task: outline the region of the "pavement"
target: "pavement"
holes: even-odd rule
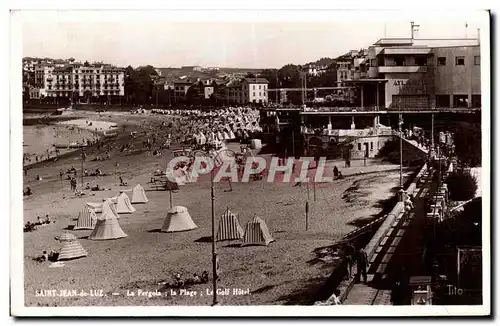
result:
[[[385,283],[382,287],[379,282],[373,282],[374,278],[383,275],[379,274],[377,275],[372,271],[378,272],[380,264],[387,263],[387,268],[382,272],[386,275],[392,275],[392,271],[406,269],[410,275],[425,275],[426,271],[423,268],[424,263],[420,261],[423,249],[422,244],[421,233],[425,227],[425,198],[435,185],[431,184],[424,184],[422,188],[418,189],[414,201],[414,208],[395,231],[392,236],[386,234],[386,237],[390,237],[389,241],[381,241],[377,250],[384,259],[375,259],[368,269],[368,282],[355,282],[354,278],[344,282],[342,300],[342,305],[392,305],[391,298],[390,281]],[[396,232],[398,237],[401,231],[401,240],[395,248],[384,246],[385,243],[393,242],[392,241]],[[386,261],[386,256],[390,256],[390,260]],[[394,254],[388,254],[390,249]],[[409,260],[415,263],[408,264]]]

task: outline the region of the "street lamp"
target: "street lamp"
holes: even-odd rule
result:
[[[202,150],[196,150],[192,153],[194,157],[198,157],[202,156],[210,158],[214,161],[214,166],[211,167],[210,174],[210,182],[211,204],[211,209],[212,231],[212,256],[213,278],[213,301],[212,305],[216,306],[217,302],[217,257],[215,236],[215,206],[214,183],[214,173],[213,173],[217,160],[223,152],[227,153],[229,157],[235,157],[235,152],[229,149],[225,149],[215,153],[212,153]]]

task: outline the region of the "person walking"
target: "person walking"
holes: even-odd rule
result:
[[[354,254],[355,256],[355,249],[353,245],[351,243],[347,243],[344,249],[345,251],[346,262],[346,266],[347,272],[346,270],[347,278],[348,280],[352,275],[355,259]]]
[[[366,283],[367,281],[367,272],[368,258],[366,253],[363,248],[360,248],[357,253],[357,270],[356,281],[360,281],[361,276],[363,278],[363,282]]]

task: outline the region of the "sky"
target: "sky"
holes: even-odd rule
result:
[[[124,67],[130,65],[134,67],[148,64],[158,67],[177,67],[191,65],[214,67],[266,68],[278,68],[288,63],[301,64],[317,60],[322,57],[335,57],[354,49],[366,48],[382,37],[410,37],[410,20],[380,20],[374,19],[363,21],[358,20],[294,21],[287,20],[261,21],[198,21],[160,20],[156,19],[136,21],[119,18],[111,21],[64,19],[59,20],[37,19],[25,20],[22,25],[22,56],[59,58],[63,59],[72,57],[79,61],[101,61]],[[415,34],[415,38],[460,38],[477,36],[477,29],[480,25],[459,18],[451,20],[416,20],[419,27]],[[467,32],[465,26],[468,22]]]

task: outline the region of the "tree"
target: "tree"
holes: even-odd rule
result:
[[[245,78],[255,78],[256,77],[255,74],[254,74],[250,72],[248,72],[245,76]]]
[[[152,76],[156,76],[157,74],[153,66],[147,65],[149,66],[140,67],[134,70],[130,65],[125,70],[125,92],[128,103],[139,104],[146,104],[150,103],[153,95],[153,83]]]
[[[269,82],[269,86],[267,86],[271,89],[279,88],[279,87],[281,83],[278,78],[278,70],[276,69],[265,69],[261,71],[260,76],[261,77],[267,79]]]
[[[474,198],[475,194],[477,190],[477,182],[476,178],[469,173],[465,172],[457,172],[451,174],[447,179],[447,183],[450,196],[451,199],[455,201],[466,201]]]
[[[301,79],[299,70],[300,68],[299,66],[291,64],[288,64],[279,69],[278,74],[278,78],[281,82],[283,87],[300,87],[301,83],[300,79]]]
[[[481,139],[481,124],[479,123],[456,122],[453,127],[454,137],[455,153],[460,161],[468,163],[471,166],[476,166],[481,165],[482,156]]]

